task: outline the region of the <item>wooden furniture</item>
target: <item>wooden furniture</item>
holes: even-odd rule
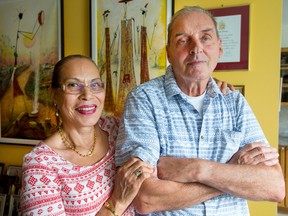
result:
[[[288,48],[281,48],[281,65],[280,69],[281,83],[280,89],[281,97],[281,106],[288,106]]]
[[[279,160],[284,176],[286,184],[286,196],[285,198],[282,202],[278,203],[278,207],[285,210],[286,208],[288,211],[288,195],[287,197],[288,191],[287,179],[288,177],[288,146],[279,145]]]
[[[16,182],[17,182],[19,177],[17,176],[13,176],[4,175],[0,176],[0,193],[2,194],[6,194],[6,198],[4,206],[4,215],[8,215],[9,210],[10,198],[15,192],[15,188]]]
[[[279,155],[279,160],[284,176],[286,184],[286,196],[282,202],[278,203],[278,206],[280,210],[288,211],[288,195],[287,197],[288,191],[288,139],[287,135],[286,128],[288,128],[288,115],[287,118],[287,122],[285,117],[285,119],[279,119],[279,128],[281,128],[285,133],[284,137],[281,133],[281,129],[279,129],[279,149],[278,147]],[[282,112],[287,113],[288,99],[288,48],[282,48],[281,51],[281,79],[280,94],[281,98],[280,105],[280,110],[283,109]]]

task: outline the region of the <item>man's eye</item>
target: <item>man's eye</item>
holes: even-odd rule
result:
[[[189,41],[186,39],[186,40],[183,39],[179,41],[179,44],[185,44]]]
[[[203,41],[207,41],[211,39],[211,37],[209,36],[203,36],[202,39]]]
[[[185,45],[190,43],[191,41],[192,40],[188,38],[184,38],[182,39],[181,39],[177,42],[181,45]]]

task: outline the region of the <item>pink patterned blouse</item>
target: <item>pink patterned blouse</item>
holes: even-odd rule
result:
[[[31,152],[25,155],[23,163],[23,176],[22,183],[21,206],[23,215],[95,215],[103,205],[106,200],[110,197],[114,182],[115,170],[115,160],[114,156],[115,150],[115,145],[118,129],[118,125],[115,119],[110,117],[102,117],[99,122],[101,129],[109,133],[109,150],[103,159],[91,166],[79,166],[71,163],[59,155],[43,142],[41,142],[31,150]],[[133,207],[129,207],[123,215],[134,215]]]

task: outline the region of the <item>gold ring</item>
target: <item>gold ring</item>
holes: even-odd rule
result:
[[[139,168],[135,170],[134,173],[136,176],[137,177],[141,176],[142,172],[141,168]]]

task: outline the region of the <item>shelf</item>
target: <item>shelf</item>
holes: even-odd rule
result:
[[[279,146],[288,146],[288,137],[286,136],[278,136]]]

